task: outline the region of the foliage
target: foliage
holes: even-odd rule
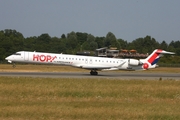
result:
[[[10,29],[0,30],[0,61],[4,61],[4,58],[9,55],[12,54],[17,51],[24,51],[22,50],[31,51],[52,52],[57,53],[61,53],[76,54],[76,52],[81,51],[93,51],[98,48],[105,47],[115,47],[119,49],[127,49],[129,50],[134,49],[138,51],[138,53],[150,53],[155,49],[162,49],[170,51],[175,52],[178,57],[180,56],[180,41],[173,41],[168,44],[164,41],[161,43],[157,42],[155,39],[150,36],[146,36],[143,38],[138,38],[134,40],[131,42],[127,42],[127,41],[120,38],[118,40],[116,37],[113,33],[109,32],[107,33],[106,37],[94,37],[93,35],[86,33],[76,32],[75,34],[74,30],[66,35],[62,33],[61,38],[55,37],[51,37],[48,33],[44,33],[39,36],[35,36],[24,38],[25,37],[21,33]]]
[[[105,42],[105,46],[108,47],[115,47],[119,49],[120,49],[120,44],[117,40],[114,34],[110,32],[108,32],[107,36],[106,34]]]
[[[159,48],[160,44],[157,42],[156,41],[153,37],[152,39],[151,36],[147,36],[144,38],[139,38],[133,41],[131,41],[133,42],[129,44],[128,48],[130,49],[134,49],[138,51],[140,53],[150,53],[155,49]]]
[[[87,37],[87,40],[84,42],[82,46],[83,46],[83,50],[88,50],[93,51],[98,48],[97,42],[95,42],[95,37],[93,35],[89,34]]]

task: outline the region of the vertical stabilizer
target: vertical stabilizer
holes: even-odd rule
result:
[[[162,54],[176,54],[172,52],[168,52],[160,49],[157,49],[155,50],[147,57],[143,63],[143,68],[145,69],[152,68],[156,67],[156,65],[160,58]]]

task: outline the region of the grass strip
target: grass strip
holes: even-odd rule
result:
[[[42,78],[20,77],[0,77],[0,119],[11,119],[15,120],[34,119],[83,119],[87,120],[98,119],[162,119],[180,119],[180,81],[172,80],[164,80],[160,81],[154,80],[126,80],[104,79],[99,79],[59,78]]]

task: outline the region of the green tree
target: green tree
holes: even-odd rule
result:
[[[128,42],[122,39],[118,39],[117,41],[118,41],[120,45],[120,49],[127,49],[128,45]]]
[[[36,43],[35,45],[37,38],[36,36],[33,37],[29,37],[24,40],[24,50],[27,51],[36,51],[36,47],[35,49]]]
[[[105,46],[108,47],[117,47],[119,49],[120,48],[120,44],[117,40],[114,34],[110,32],[108,32],[107,36],[106,34],[105,42]]]
[[[162,41],[161,45],[160,43],[160,48],[164,50],[167,50],[168,46],[168,44],[164,41]]]
[[[93,51],[98,48],[98,45],[95,41],[95,37],[93,35],[89,34],[87,37],[87,40],[84,42],[82,46],[83,46],[83,50],[88,50]]]
[[[49,52],[49,48],[51,47],[49,44],[51,40],[51,36],[50,38],[49,34],[45,33],[43,34],[40,35],[40,37],[39,35],[35,41],[35,50],[38,51],[45,52]]]
[[[68,51],[66,52],[71,53],[75,54],[77,51],[78,42],[76,33],[73,31],[71,33],[67,34],[67,43],[66,43],[68,50]]]
[[[139,38],[133,41],[129,44],[129,49],[134,49],[138,51],[140,53],[150,53],[155,49],[159,48],[159,43],[157,42],[156,41],[153,37],[152,39],[151,36],[147,36],[143,38]]]
[[[176,53],[176,55],[180,55],[180,47],[179,49],[180,45],[180,41],[172,41],[169,45],[168,50],[172,51]]]
[[[61,37],[62,39],[66,38],[65,34],[62,34]]]
[[[49,52],[56,53],[65,53],[66,51],[66,46],[64,40],[65,39],[54,37],[51,39],[50,46],[51,46]]]
[[[24,49],[24,39],[23,35],[15,30],[7,29],[3,31],[1,31],[1,36],[0,40],[1,38],[0,42],[1,40],[1,45],[6,52],[5,55],[9,55],[15,52],[16,51],[20,51]]]
[[[87,40],[88,34],[86,33],[76,32],[76,34],[78,41],[79,45],[81,45]]]
[[[96,36],[95,41],[98,45],[98,49],[99,48],[105,47],[105,37],[97,37]]]

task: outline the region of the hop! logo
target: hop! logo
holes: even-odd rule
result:
[[[51,62],[56,58],[58,58],[56,56],[52,57],[54,56],[46,55],[33,55],[33,61],[47,62]]]

